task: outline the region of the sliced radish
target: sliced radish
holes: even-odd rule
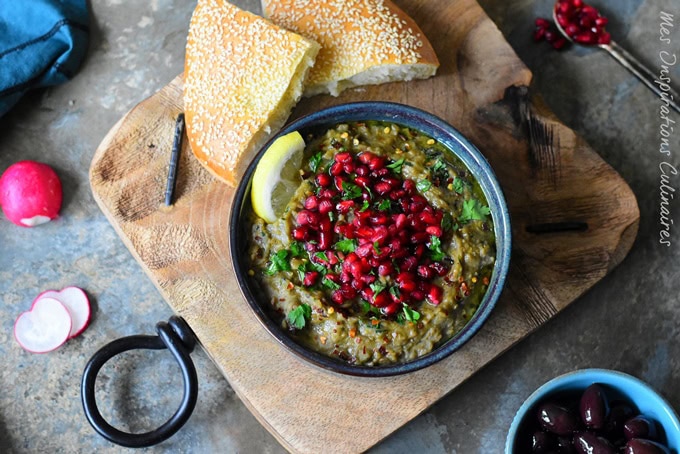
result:
[[[89,323],[91,315],[91,308],[89,300],[86,294],[81,288],[70,286],[59,291],[53,290],[48,290],[40,293],[33,303],[32,308],[35,306],[37,302],[44,298],[52,298],[57,300],[63,304],[71,315],[72,321],[72,325],[69,339],[76,337],[83,332]]]
[[[43,297],[32,305],[31,310],[21,313],[14,324],[14,336],[21,347],[30,352],[37,353],[44,353],[52,351],[64,344],[68,340],[72,324],[71,316],[65,306],[59,301],[53,298]]]

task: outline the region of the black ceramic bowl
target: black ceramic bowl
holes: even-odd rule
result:
[[[501,293],[509,267],[511,244],[511,231],[508,211],[501,189],[489,164],[477,149],[455,129],[444,121],[424,111],[400,104],[381,102],[361,102],[340,105],[324,109],[296,120],[285,127],[264,146],[247,169],[243,178],[237,189],[230,218],[230,240],[233,264],[239,285],[246,300],[266,330],[286,348],[308,362],[327,370],[348,375],[377,377],[395,375],[415,371],[435,363],[448,356],[459,348],[477,332],[488,317]],[[487,291],[478,309],[466,326],[449,340],[428,354],[408,362],[384,366],[361,366],[349,364],[321,354],[299,344],[283,330],[275,320],[270,317],[269,302],[261,300],[257,284],[247,275],[248,263],[246,254],[247,238],[245,215],[251,209],[250,200],[251,181],[258,162],[274,139],[296,130],[304,136],[308,133],[320,132],[341,122],[369,120],[388,121],[418,130],[441,143],[463,162],[479,182],[490,208],[496,235],[496,262]]]

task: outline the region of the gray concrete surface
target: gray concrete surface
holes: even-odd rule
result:
[[[80,75],[66,85],[29,94],[0,124],[0,171],[19,159],[37,159],[55,166],[65,185],[65,200],[61,220],[33,229],[17,228],[0,216],[0,357],[0,452],[55,453],[126,452],[98,436],[88,425],[81,408],[79,390],[82,369],[90,355],[109,340],[136,333],[152,332],[156,321],[167,319],[172,313],[98,209],[89,190],[87,172],[94,150],[110,127],[131,107],[163,86],[182,70],[184,40],[194,0],[93,0],[92,49]],[[659,154],[660,101],[603,52],[579,49],[558,53],[530,41],[533,18],[550,14],[550,0],[480,0],[535,75],[535,88],[563,122],[583,135],[609,164],[618,170],[637,195],[641,211],[640,234],[631,254],[620,267],[557,317],[372,450],[376,453],[501,453],[508,426],[521,403],[536,387],[558,374],[584,367],[612,368],[637,375],[662,392],[675,407],[680,409],[680,310],[680,234],[672,227],[670,248],[659,244],[660,163],[665,158]],[[201,387],[196,413],[178,435],[161,445],[142,452],[215,452],[276,453],[285,451],[252,416],[202,351],[194,353]],[[147,431],[162,422],[179,404],[177,368],[167,354],[149,353],[142,362],[139,354],[127,354],[101,372],[97,396],[105,416],[121,427],[133,431]],[[94,303],[94,318],[88,331],[59,350],[46,355],[32,355],[21,350],[12,337],[13,321],[42,289],[79,285],[88,291]],[[612,36],[656,70],[660,69],[659,12],[674,13],[673,48],[680,57],[680,4],[675,0],[602,0],[592,3],[603,8],[611,20]],[[680,165],[680,126],[676,126],[671,141],[671,164]],[[671,71],[676,86],[680,86],[680,62]],[[241,2],[250,10],[259,11],[258,1]],[[674,220],[680,208],[674,199],[669,207]],[[679,176],[672,177],[670,185],[680,189]]]

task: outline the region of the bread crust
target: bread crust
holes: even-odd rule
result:
[[[242,10],[223,0],[200,0],[192,16],[187,42],[185,66],[184,101],[187,134],[193,154],[212,174],[232,186],[237,185],[249,161],[270,135],[281,127],[289,115],[292,108],[301,96],[305,77],[319,49],[318,44],[297,34],[285,30],[256,15]]]
[[[412,18],[389,0],[345,0],[341,2],[326,0],[262,0],[263,13],[276,24],[314,40],[322,46],[316,61],[310,73],[305,91],[305,96],[321,93],[337,95],[343,90],[352,86],[434,76],[439,64],[435,52],[425,35]]]

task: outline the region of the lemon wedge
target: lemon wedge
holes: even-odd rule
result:
[[[257,166],[252,180],[251,197],[252,205],[256,214],[267,222],[272,223],[280,218],[293,195],[301,183],[300,171],[305,143],[299,132],[295,131],[277,138],[266,151]]]

